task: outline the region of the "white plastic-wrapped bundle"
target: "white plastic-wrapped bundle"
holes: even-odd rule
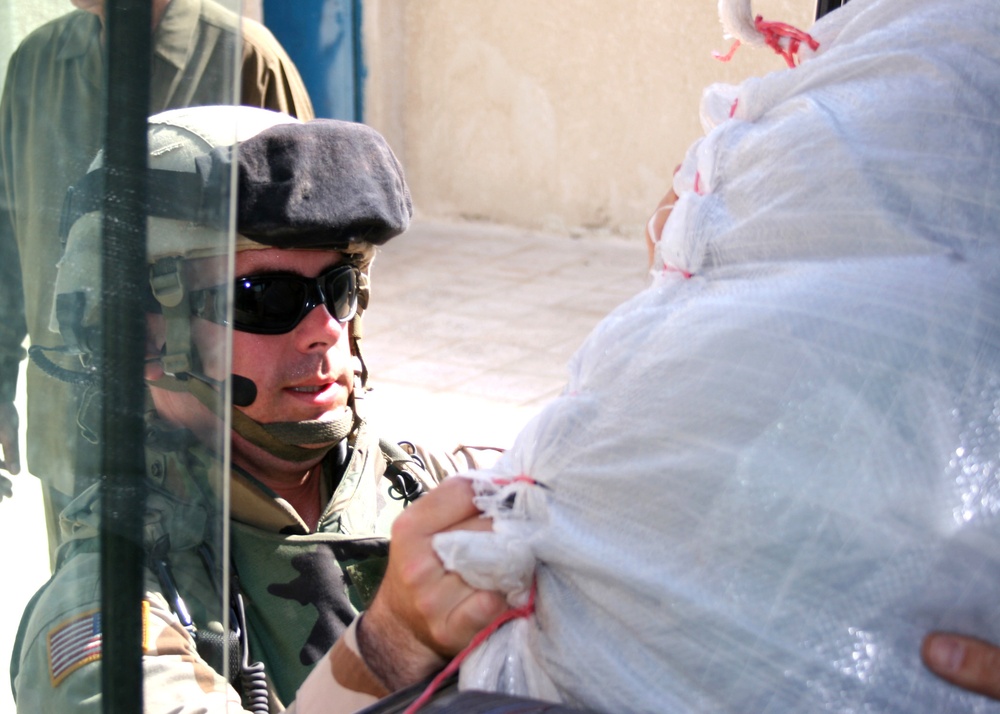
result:
[[[573,359],[567,391],[530,422],[495,469],[475,474],[482,509],[494,517],[494,534],[439,534],[435,545],[447,564],[475,584],[499,584],[520,604],[533,577],[537,585],[536,614],[501,628],[462,666],[462,686],[522,693],[610,712],[899,712],[994,711],[998,705],[945,684],[922,668],[918,651],[925,632],[943,627],[1000,641],[1000,41],[1000,4],[995,0],[853,0],[811,29],[821,48],[798,67],[733,87],[711,87],[705,98],[706,135],[688,154],[674,184],[680,199],[659,240],[653,285],[602,321]]]

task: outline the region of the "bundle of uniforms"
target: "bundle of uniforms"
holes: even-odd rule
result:
[[[688,152],[673,184],[679,199],[658,240],[651,286],[601,322],[571,361],[568,389],[535,417],[494,470],[474,473],[479,506],[495,519],[493,534],[440,534],[434,545],[447,563],[476,585],[502,587],[515,605],[528,601],[534,583],[534,614],[499,629],[463,664],[461,685],[528,694],[607,712],[986,711],[998,705],[936,680],[919,663],[920,640],[931,629],[956,630],[1000,642],[1000,42],[1000,4],[993,0],[853,0],[809,29],[819,48],[801,45],[799,66],[734,86],[712,86],[705,93],[702,115],[706,133]]]

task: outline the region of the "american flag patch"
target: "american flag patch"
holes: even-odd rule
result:
[[[48,636],[48,646],[51,681],[53,687],[58,686],[69,674],[86,664],[100,659],[102,650],[101,613],[95,610],[77,616],[53,629]]]

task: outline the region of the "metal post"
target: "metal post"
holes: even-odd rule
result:
[[[363,24],[363,5],[362,0],[352,0],[352,39],[354,97],[354,122],[364,122],[364,87],[367,71],[364,61],[362,28]]]
[[[138,299],[145,273],[147,125],[150,91],[152,0],[106,0],[104,162],[107,167],[103,210],[102,313],[103,415],[101,440],[102,454],[101,576],[102,638],[102,701],[104,714],[134,714],[143,711],[142,642],[143,556],[142,530],[145,500],[143,356],[145,341],[145,323]]]

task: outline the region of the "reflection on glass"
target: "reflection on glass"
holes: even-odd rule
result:
[[[34,607],[57,613],[20,643],[22,679],[64,691],[99,693],[102,634],[109,614],[99,613],[96,566],[103,409],[108,409],[100,389],[101,203],[104,197],[98,159],[107,120],[103,109],[105,58],[108,51],[103,0],[48,1],[12,0],[2,10],[7,27],[23,30],[0,35],[0,52],[8,67],[0,107],[0,444],[7,473],[16,474],[21,466],[18,437],[26,444],[26,467],[34,477],[15,478],[13,499],[3,502],[0,520],[36,547],[30,551],[20,592],[8,597],[2,644],[5,657],[10,652],[19,615],[27,599],[48,575],[47,554],[61,575]],[[155,416],[149,399],[147,411],[133,416],[146,424],[148,497],[145,536],[150,568],[147,590],[163,594],[148,605],[162,605],[185,626],[189,614],[197,623],[223,622],[223,461],[228,436],[216,421],[205,425],[197,440]],[[284,51],[262,26],[245,20],[241,36],[237,1],[226,7],[211,0],[152,0],[153,46],[148,114],[189,106],[243,103],[312,118],[312,107],[297,72]],[[219,220],[201,231],[202,240],[224,257],[229,247],[227,190],[211,197]],[[150,289],[140,287],[134,296],[152,316],[163,312]],[[229,280],[226,258],[215,263],[209,282],[222,285]],[[23,704],[23,711],[63,711],[36,703]],[[224,334],[214,348],[224,362],[228,355]],[[233,143],[236,126],[219,128]],[[39,483],[44,507],[31,499]],[[147,644],[150,648],[180,646],[170,641]],[[33,347],[33,360],[22,363],[27,345]]]

